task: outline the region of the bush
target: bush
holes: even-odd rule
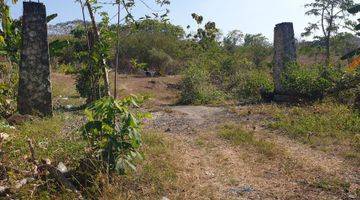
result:
[[[141,129],[142,119],[147,116],[142,113],[135,113],[131,111],[131,107],[138,107],[139,103],[143,103],[143,99],[133,96],[120,100],[116,100],[112,97],[104,98],[95,102],[91,107],[86,110],[88,121],[82,129],[84,138],[88,141],[92,149],[99,159],[106,164],[106,168],[124,175],[125,169],[129,168],[135,170],[135,159],[142,157],[138,151],[142,143],[140,133]]]
[[[242,101],[258,101],[261,99],[260,90],[261,88],[267,91],[271,91],[272,93],[274,87],[268,69],[256,67],[253,63],[245,59],[236,60],[232,57],[220,52],[215,52],[215,53],[206,55],[204,54],[189,67],[184,74],[184,79],[182,83],[182,103],[206,103],[223,100],[230,97]]]
[[[163,50],[160,49],[160,50],[154,48],[148,51],[149,57],[149,62],[152,62],[147,64],[151,65],[150,66],[157,70],[157,71],[160,75],[175,74],[177,71],[178,73],[179,64],[168,54]]]
[[[76,75],[76,88],[82,98],[87,98],[87,102],[90,103],[101,98],[101,97],[105,96],[105,86],[101,78],[101,73],[98,68],[97,72],[93,69],[90,69],[89,67],[82,67],[78,72]],[[97,83],[99,84],[94,84]]]
[[[260,89],[263,89],[270,92],[274,90],[274,86],[272,82],[269,74],[262,70],[256,69],[252,69],[248,70],[245,70],[241,71],[234,75],[236,79],[236,85],[232,88],[231,92],[236,99],[240,100],[253,101],[257,101],[261,100]]]
[[[284,73],[282,77],[282,83],[284,87],[284,90],[288,92],[289,94],[310,100],[322,99],[327,91],[332,88],[335,84],[331,81],[331,77],[335,76],[336,73],[334,71],[326,69],[319,67],[305,68],[295,64],[288,67]]]
[[[184,75],[183,81],[181,83],[181,103],[186,104],[205,104],[217,102],[224,100],[224,94],[217,89],[210,81],[210,74],[205,68],[200,66],[191,65],[185,70]]]

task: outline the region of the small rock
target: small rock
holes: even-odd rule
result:
[[[0,133],[0,139],[5,141],[8,140],[9,136],[7,133]]]
[[[250,186],[244,186],[240,188],[231,188],[227,191],[231,194],[237,196],[244,195],[246,193],[250,193],[254,191],[254,189]]]
[[[58,170],[62,173],[67,173],[68,171],[67,167],[63,164],[65,163],[60,162],[57,167]]]
[[[76,106],[72,105],[66,105],[65,108],[68,109],[72,109]]]
[[[168,133],[169,132],[171,132],[171,130],[172,129],[168,128],[164,131]]]
[[[170,199],[166,197],[162,197],[162,199],[160,200],[170,200]]]

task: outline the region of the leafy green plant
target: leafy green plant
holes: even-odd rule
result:
[[[125,170],[129,167],[134,170],[136,169],[135,164],[135,159],[141,159],[142,157],[138,150],[142,143],[140,134],[142,121],[145,118],[150,116],[140,112],[132,112],[131,108],[138,107],[144,100],[143,98],[139,98],[135,96],[131,96],[120,100],[116,100],[111,97],[104,98],[95,102],[95,103],[86,110],[88,121],[82,128],[83,135],[97,155],[99,159],[105,163],[109,171],[115,171],[121,174],[125,174]]]
[[[205,104],[218,102],[223,100],[224,94],[213,85],[210,81],[210,73],[203,67],[194,65],[190,65],[190,66],[184,73],[184,78],[181,84],[181,103],[188,104]]]
[[[331,78],[336,72],[332,73],[330,69],[325,69],[321,67],[314,67],[306,68],[295,64],[288,67],[285,71],[282,77],[282,82],[286,91],[293,95],[310,100],[314,100],[323,98],[326,92],[334,86],[334,84],[331,80]]]

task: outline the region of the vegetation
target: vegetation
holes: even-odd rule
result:
[[[16,110],[17,84],[21,42],[21,20],[12,19],[7,1],[0,1],[0,19],[2,24],[0,34],[0,183],[0,198],[25,199],[196,199],[201,198],[220,199],[253,198],[270,199],[311,199],[319,197],[326,199],[350,198],[357,199],[360,195],[357,172],[360,166],[360,70],[357,61],[359,38],[356,34],[342,32],[342,26],[350,26],[349,16],[360,10],[351,0],[315,0],[306,6],[308,15],[315,16],[319,21],[310,24],[305,28],[307,36],[321,29],[322,35],[311,41],[297,41],[298,62],[288,66],[282,76],[282,83],[287,94],[294,100],[281,104],[274,102],[273,57],[274,45],[262,34],[248,34],[236,29],[223,36],[217,24],[196,13],[191,14],[197,28],[183,27],[170,23],[168,18],[169,10],[163,7],[171,3],[167,0],[155,0],[153,4],[163,8],[156,12],[146,1],[120,0],[114,1],[78,0],[84,18],[74,22],[75,26],[65,34],[49,36],[50,58],[53,70],[52,77],[54,116],[47,118],[19,115]],[[139,4],[151,9],[152,14],[136,19],[132,10]],[[115,16],[103,11],[103,4],[111,4],[119,9]],[[144,105],[145,98],[134,96],[135,92],[152,97],[151,101]],[[118,16],[118,24],[110,23]],[[48,21],[57,16],[50,15]],[[153,120],[147,112],[153,113]],[[344,12],[349,8],[349,14]],[[100,21],[94,18],[100,16]]]
[[[325,65],[329,67],[330,61],[330,55],[331,39],[332,35],[338,31],[345,26],[350,26],[351,28],[352,23],[349,19],[349,14],[345,11],[350,8],[354,6],[354,0],[314,0],[313,2],[305,5],[309,10],[304,14],[311,16],[317,17],[317,21],[314,23],[309,23],[308,27],[305,28],[305,32],[302,34],[305,36],[312,34],[315,31],[320,29],[322,33],[322,37],[325,41],[326,59]]]
[[[229,141],[235,145],[247,145],[250,147],[255,147],[255,150],[261,154],[263,154],[268,157],[270,158],[275,156],[279,154],[280,150],[276,149],[275,145],[269,142],[260,140],[257,140],[254,135],[254,132],[250,132],[246,130],[240,126],[238,126],[231,124],[225,124],[221,129],[219,133],[219,136],[224,139]]]
[[[112,171],[116,171],[121,174],[124,174],[127,167],[135,170],[134,161],[142,158],[138,150],[141,145],[141,137],[140,133],[141,127],[141,121],[143,118],[143,114],[139,113],[135,114],[131,113],[129,109],[130,106],[136,106],[143,101],[139,98],[134,97],[130,97],[119,101],[112,98],[107,98],[97,101],[86,111],[88,120],[90,120],[83,126],[83,136],[88,141],[94,152],[100,160],[106,163],[106,168]]]

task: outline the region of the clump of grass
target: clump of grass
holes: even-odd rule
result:
[[[255,139],[257,138],[254,136],[254,132],[252,132],[245,130],[242,126],[231,124],[227,124],[223,126],[219,130],[218,134],[221,138],[226,140],[237,146],[243,145],[244,146],[251,146],[255,148],[257,152],[264,155],[268,157],[275,157],[281,151],[272,143],[267,141]]]

